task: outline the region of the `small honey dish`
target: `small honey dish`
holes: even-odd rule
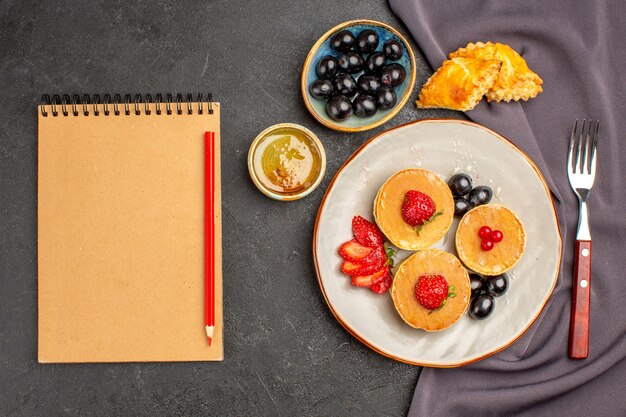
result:
[[[322,144],[318,137],[308,129],[300,125],[288,123],[282,123],[271,126],[264,130],[255,138],[250,147],[248,155],[248,167],[251,178],[257,188],[264,194],[273,199],[281,201],[291,201],[299,199],[311,193],[319,184],[324,176],[326,165],[326,155]]]

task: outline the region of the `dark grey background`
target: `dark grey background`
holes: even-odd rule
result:
[[[333,318],[320,293],[311,259],[311,237],[317,207],[333,174],[356,148],[375,133],[395,125],[426,117],[460,117],[459,113],[440,111],[418,111],[413,103],[419,87],[432,72],[417,49],[418,84],[409,103],[395,119],[379,129],[359,134],[336,133],[321,126],[307,113],[299,93],[300,69],[310,47],[323,32],[342,21],[358,18],[373,18],[387,22],[407,33],[383,0],[353,1],[167,1],[58,1],[52,2],[8,0],[0,4],[0,416],[261,415],[378,415],[400,416],[406,413],[420,369],[381,357],[351,337]],[[37,256],[36,247],[37,139],[36,106],[42,94],[184,92],[212,91],[222,104],[224,245],[225,360],[220,363],[41,365],[37,364]],[[259,193],[248,178],[246,156],[250,141],[265,127],[280,122],[295,122],[310,127],[322,138],[328,157],[327,175],[319,188],[306,199],[289,203],[274,202]]]

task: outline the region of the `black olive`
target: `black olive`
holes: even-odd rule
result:
[[[386,64],[387,60],[385,55],[380,52],[375,52],[370,54],[365,62],[365,71],[371,74],[377,75],[381,73]]]
[[[338,61],[338,64],[341,71],[353,74],[362,71],[365,62],[362,56],[358,52],[354,51],[347,51],[341,55]]]
[[[379,42],[379,38],[377,33],[373,30],[369,29],[365,29],[358,34],[356,41],[356,49],[363,53],[370,53],[376,50]]]
[[[326,105],[326,112],[330,118],[336,121],[343,121],[347,119],[351,116],[352,112],[352,104],[349,98],[345,96],[341,95],[335,95],[329,99]]]
[[[331,39],[331,44],[333,47],[335,49],[342,52],[350,50],[354,46],[355,42],[355,38],[353,34],[348,30],[341,30],[334,35]]]
[[[383,48],[384,53],[388,59],[393,60],[391,61],[397,60],[401,58],[403,53],[403,49],[401,44],[398,40],[394,39],[389,39],[384,43]]]
[[[366,74],[362,74],[357,81],[357,85],[360,92],[367,95],[373,95],[378,92],[378,91],[382,85],[379,79],[375,76]]]
[[[405,68],[401,65],[397,63],[393,63],[384,67],[381,73],[381,82],[385,85],[394,86],[399,86],[404,80],[406,76],[406,72]]]
[[[381,109],[386,110],[390,109],[394,107],[397,101],[397,97],[395,92],[393,88],[389,86],[383,86],[379,90],[376,97],[377,99],[378,108]]]
[[[328,98],[333,95],[335,89],[333,84],[330,80],[324,79],[319,79],[312,82],[309,88],[309,90],[312,96],[317,99],[324,99]]]
[[[377,110],[377,105],[376,101],[372,96],[366,95],[359,95],[354,99],[353,104],[353,110],[356,115],[360,117],[369,117],[375,114]]]
[[[321,78],[330,79],[334,77],[338,70],[339,65],[336,59],[329,55],[322,58],[318,63],[316,67],[316,71],[317,75]]]
[[[350,98],[354,96],[357,92],[357,86],[356,82],[353,77],[349,74],[342,74],[337,75],[334,81],[334,85],[335,89],[338,94],[344,95]]]

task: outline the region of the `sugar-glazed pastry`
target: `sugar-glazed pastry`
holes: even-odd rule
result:
[[[423,86],[416,104],[421,108],[445,108],[455,110],[465,111],[473,109],[493,85],[501,67],[501,61],[494,59],[482,59],[458,57],[445,61],[442,65],[429,79]]]
[[[461,48],[449,55],[450,60],[461,57],[467,58],[488,59],[495,59],[502,62],[502,66],[494,83],[486,94],[488,101],[491,102],[527,100],[536,97],[542,90],[543,81],[537,74],[530,70],[525,60],[515,51],[509,46],[505,44],[486,42],[469,43],[465,48]]]
[[[471,290],[468,272],[454,255],[438,249],[429,249],[415,253],[404,261],[398,268],[392,286],[391,293],[395,308],[403,320],[412,327],[432,331],[439,331],[449,327],[459,320],[468,308]]]

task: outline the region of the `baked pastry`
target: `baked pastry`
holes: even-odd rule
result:
[[[416,104],[421,108],[445,108],[455,110],[465,111],[473,109],[490,89],[498,76],[502,62],[496,59],[483,59],[460,57],[456,57],[445,61],[442,65],[429,79],[423,86]]]
[[[496,204],[487,204],[475,208],[466,213],[460,221],[456,234],[456,249],[460,260],[470,269],[480,274],[490,276],[502,274],[515,266],[522,256],[525,247],[526,237],[522,223],[516,215],[507,207]]]
[[[428,249],[414,254],[405,260],[399,267],[395,275],[391,290],[392,298],[396,309],[403,320],[412,327],[432,331],[437,331],[445,329],[457,322],[467,309],[470,301],[471,288],[468,272],[454,255],[438,249]],[[433,301],[433,297],[439,297],[440,303],[439,307],[433,308],[428,308],[423,305]],[[419,294],[422,289],[427,290],[434,287],[430,294]],[[420,285],[425,279],[429,285]]]
[[[525,60],[515,51],[509,46],[504,44],[487,42],[487,43],[478,42],[476,43],[469,43],[465,48],[461,48],[449,55],[450,59],[460,58],[494,59],[503,62],[498,75],[493,84],[486,94],[488,101],[491,102],[527,100],[536,97],[542,90],[541,86],[543,82],[541,78],[529,68]]]
[[[411,250],[421,250],[429,247],[441,239],[446,233],[451,225],[454,213],[454,201],[450,190],[446,183],[435,173],[422,169],[415,168],[402,170],[391,176],[379,190],[374,202],[374,216],[376,223],[392,244],[402,249]]]

